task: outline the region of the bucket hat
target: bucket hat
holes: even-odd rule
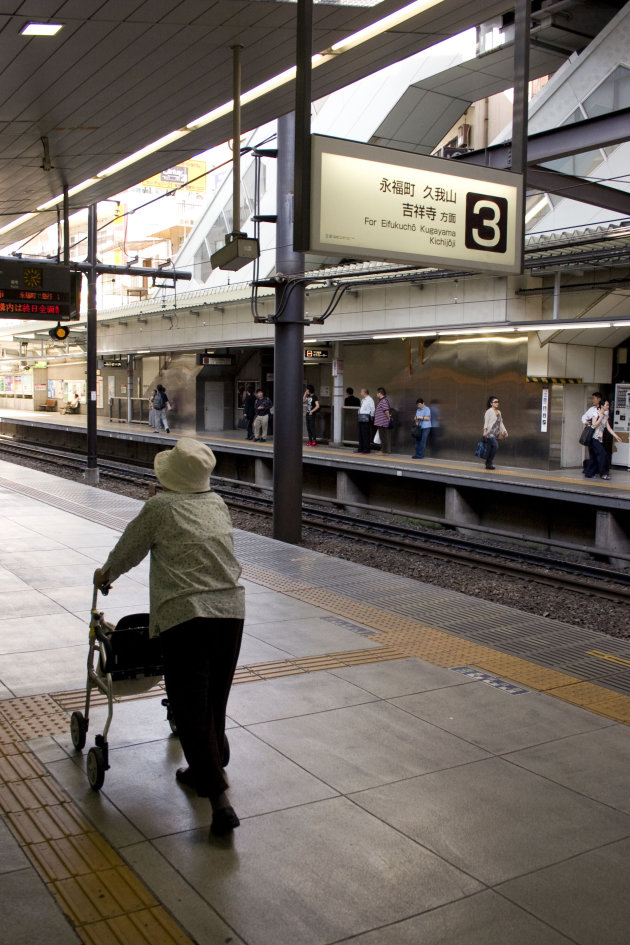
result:
[[[154,470],[159,481],[166,489],[180,493],[198,493],[210,490],[209,478],[216,464],[216,459],[211,449],[206,445],[194,439],[184,437],[179,440],[173,449],[160,452],[154,458]]]

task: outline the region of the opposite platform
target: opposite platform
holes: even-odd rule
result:
[[[0,462],[3,539],[0,555],[0,804],[4,822],[0,863],[2,929],[13,928],[9,942],[110,943],[232,942],[236,945],[323,945],[351,941],[357,945],[480,945],[505,939],[521,945],[625,943],[630,913],[624,872],[630,847],[628,785],[630,700],[623,682],[630,664],[630,644],[246,533],[236,532],[237,552],[244,568],[248,615],[243,650],[230,704],[231,796],[243,822],[232,841],[208,841],[209,805],[178,788],[173,776],[182,754],[165,721],[159,692],[117,704],[110,734],[111,767],[99,796],[87,787],[83,756],[72,751],[67,715],[84,690],[91,575],[141,503]],[[109,619],[147,607],[147,562],[119,581],[103,606]],[[105,715],[102,706],[94,711],[88,745]]]

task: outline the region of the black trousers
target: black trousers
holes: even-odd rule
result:
[[[372,425],[370,421],[365,422],[358,422],[358,428],[359,452],[369,453],[371,444],[371,431]]]
[[[226,707],[240,649],[244,621],[240,619],[197,618],[176,626],[161,634],[161,639],[165,668],[164,678],[167,695],[184,755],[193,775],[200,796],[216,797],[226,789],[227,785],[223,770]]]

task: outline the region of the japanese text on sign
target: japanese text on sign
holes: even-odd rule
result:
[[[484,271],[519,272],[521,263],[520,222],[522,211],[522,181],[520,175],[321,136],[313,136],[313,176],[311,230],[311,251],[348,255],[349,248],[360,258],[388,259],[467,267]]]

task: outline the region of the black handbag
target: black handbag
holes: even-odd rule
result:
[[[486,439],[482,438],[478,443],[475,451],[475,455],[481,459],[487,459],[488,453],[488,443]]]
[[[417,439],[420,439],[422,435],[422,429],[419,424],[414,424],[411,429],[411,436]]]
[[[581,434],[579,438],[579,444],[586,446],[590,446],[593,436],[594,432],[592,426],[587,424],[585,425]]]

